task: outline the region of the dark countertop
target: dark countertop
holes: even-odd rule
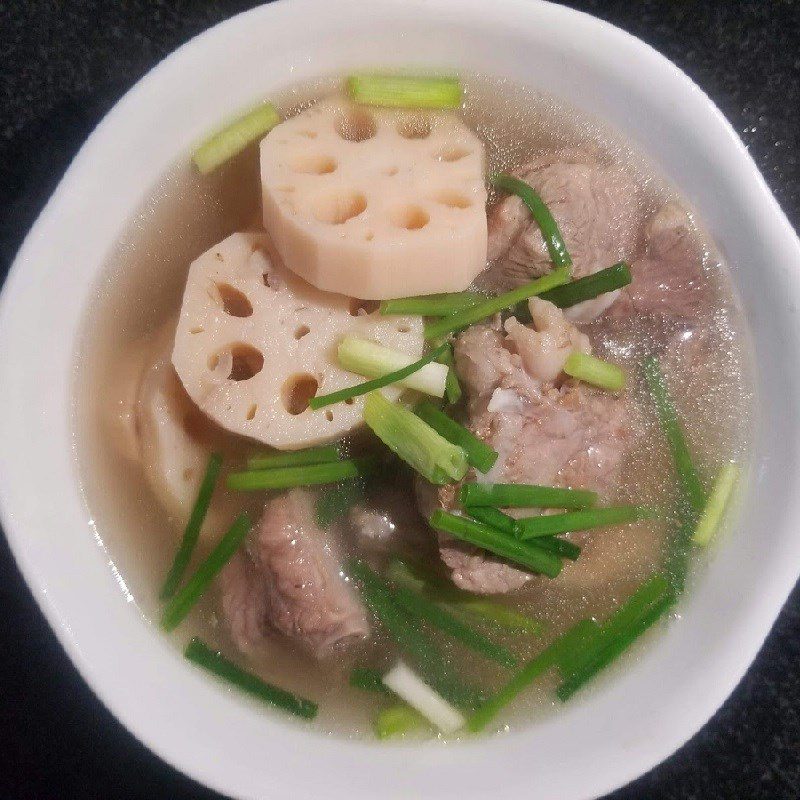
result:
[[[0,265],[4,274],[24,235],[82,141],[114,102],[151,66],[191,36],[253,3],[219,0],[192,3],[186,0],[12,0],[0,4]],[[123,798],[142,800],[217,797],[167,767],[130,736],[89,691],[57,643],[19,575],[4,539],[0,539],[0,797],[12,800]],[[681,0],[590,0],[568,3],[614,23],[644,39],[683,68],[715,100],[743,138],[796,229],[800,224],[800,4],[797,0],[707,1],[691,3]],[[753,666],[730,699],[701,732],[661,766],[613,796],[613,800],[729,800],[751,799],[796,800],[800,795],[800,591],[795,590]]]

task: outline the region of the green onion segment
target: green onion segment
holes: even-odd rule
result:
[[[508,705],[536,679],[565,658],[570,651],[580,646],[584,639],[584,625],[581,621],[526,664],[497,692],[493,695],[470,716],[467,722],[468,729],[473,732],[481,731],[504,707]]]
[[[385,300],[380,303],[379,310],[380,315],[416,315],[436,317],[442,317],[475,305],[487,299],[487,294],[466,291],[462,292],[418,296]]]
[[[496,529],[482,523],[437,509],[431,516],[429,522],[434,529],[448,533],[457,538],[475,545],[535,572],[544,574],[551,578],[557,577],[562,568],[562,562],[557,556],[528,542],[521,542]]]
[[[316,502],[315,514],[317,525],[321,528],[326,529],[334,522],[345,516],[351,508],[363,499],[365,490],[363,477],[340,482],[333,486],[327,487],[319,493]]]
[[[633,522],[638,520],[653,517],[653,511],[646,506],[624,505],[609,507],[599,507],[560,514],[535,516],[517,520],[521,540],[551,536],[559,534]]]
[[[669,609],[674,601],[674,594],[668,581],[661,574],[656,574],[642,584],[624,604],[601,625],[590,619],[581,620],[525,665],[497,692],[475,711],[467,722],[468,729],[474,732],[480,731],[537,678],[552,668],[558,668],[562,680],[557,693],[562,702],[569,698],[601,670],[610,663]]]
[[[614,392],[621,392],[626,386],[626,373],[618,366],[595,357],[578,351],[573,351],[568,357],[563,368],[564,372],[572,377],[595,386]]]
[[[210,456],[199,490],[183,535],[181,543],[162,587],[159,597],[162,601],[170,599],[176,592],[196,546],[211,500],[222,463],[222,455],[215,453]]]
[[[720,524],[739,475],[738,466],[734,463],[728,463],[723,466],[714,482],[706,505],[701,514],[691,541],[696,545],[705,546],[709,544]]]
[[[528,298],[540,294],[565,283],[569,280],[569,268],[561,267],[542,277],[506,293],[493,298],[489,298],[477,304],[436,320],[425,325],[424,331],[426,340],[437,339],[467,327],[507,308],[511,307]]]
[[[417,361],[405,367],[372,380],[325,395],[313,397],[309,400],[309,408],[315,410],[359,396],[366,394],[403,380],[417,371],[427,364],[441,357],[445,352],[448,345],[444,344],[428,353]]]
[[[368,395],[364,403],[364,420],[377,437],[402,459],[434,485],[462,479],[468,468],[467,455],[463,449],[449,442],[415,414],[399,404],[390,402],[379,391]]]
[[[448,370],[445,389],[447,402],[451,405],[457,404],[460,400],[463,393],[461,387],[455,368],[455,361],[452,347],[449,343],[444,355],[439,358],[439,362],[448,366]]]
[[[375,733],[380,740],[401,736],[418,729],[428,727],[428,721],[417,711],[405,703],[397,703],[379,712],[375,721]]]
[[[342,457],[338,445],[330,445],[301,450],[293,452],[280,452],[259,454],[248,459],[247,464],[248,470],[258,470],[336,462]]]
[[[460,502],[467,508],[474,506],[488,506],[496,508],[513,507],[584,509],[593,506],[597,500],[597,495],[594,491],[532,485],[489,483],[464,483],[460,490]]]
[[[557,536],[544,536],[537,538],[536,543],[538,547],[570,560],[577,560],[581,552],[581,548],[572,542]]]
[[[540,297],[554,304],[560,308],[567,308],[609,292],[622,288],[631,283],[632,278],[629,265],[622,261],[612,266],[570,282],[544,293]]]
[[[470,506],[467,510],[467,514],[474,519],[520,539],[520,528],[516,519],[490,506]]]
[[[354,337],[345,337],[339,344],[337,353],[340,366],[349,371],[370,378],[381,378],[406,368],[415,363],[416,359],[402,352],[378,344],[374,342]],[[413,389],[435,397],[443,397],[445,393],[447,375],[450,368],[443,364],[430,362],[421,366],[405,378],[397,379],[396,383],[408,388]],[[444,356],[449,348],[448,344],[439,356]]]
[[[541,232],[551,260],[555,268],[571,269],[572,261],[561,233],[556,222],[547,206],[535,190],[525,182],[508,174],[500,173],[493,176],[492,183],[497,188],[520,197],[531,213]]]
[[[245,671],[197,638],[193,638],[186,647],[184,654],[187,659],[211,673],[225,680],[232,685],[264,702],[306,719],[312,719],[318,714],[318,705],[314,702],[295,695],[283,689],[265,682],[251,673]]]
[[[599,634],[571,662],[570,673],[563,676],[564,680],[557,692],[559,699],[565,701],[620,655],[666,611],[674,604],[675,596],[669,581],[662,575],[656,574],[642,584],[634,593],[600,628]]]
[[[668,441],[678,475],[679,482],[687,502],[692,512],[699,515],[705,504],[705,494],[697,472],[694,466],[674,404],[670,396],[657,357],[651,356],[644,361],[644,376],[656,407],[660,423]]]
[[[208,174],[225,162],[237,155],[251,143],[261,138],[280,122],[280,117],[273,104],[266,103],[258,106],[220,131],[211,136],[196,148],[191,158],[201,174]]]
[[[384,694],[390,694],[390,692],[383,682],[383,674],[378,670],[373,668],[363,667],[357,667],[352,669],[349,677],[349,685],[354,688]]]
[[[428,401],[422,401],[414,409],[415,414],[449,442],[462,448],[466,454],[468,463],[483,473],[488,472],[497,460],[499,454],[465,428]]]
[[[365,603],[396,642],[400,650],[412,660],[432,687],[450,702],[461,708],[473,708],[481,701],[481,694],[474,689],[461,683],[453,673],[453,669],[430,640],[420,629],[416,621],[394,602],[390,588],[365,562],[352,558],[346,565],[348,574],[359,583]]]
[[[399,586],[393,590],[393,600],[411,616],[424,621],[442,631],[470,649],[509,668],[515,666],[516,660],[507,648],[493,642],[423,596],[407,587]]]
[[[395,585],[401,585],[423,594],[431,601],[445,605],[454,612],[468,615],[514,633],[527,633],[533,635],[541,635],[545,625],[540,621],[497,602],[483,598],[457,588],[449,581],[432,574],[419,565],[411,565],[399,559],[395,558],[390,562],[386,577]]]
[[[166,631],[172,631],[180,624],[207,589],[212,581],[237,550],[251,527],[251,522],[245,513],[239,515],[231,527],[208,556],[199,566],[196,571],[183,587],[171,598],[164,608],[161,619],[161,627]]]
[[[461,106],[463,96],[463,92],[460,80],[455,77],[421,77],[406,75],[395,75],[356,73],[346,78],[346,88],[350,96],[356,103],[390,107],[429,109],[455,109]]]
[[[226,484],[229,489],[240,491],[272,490],[334,483],[370,474],[377,468],[377,460],[373,456],[356,459],[294,467],[247,471],[228,474]]]

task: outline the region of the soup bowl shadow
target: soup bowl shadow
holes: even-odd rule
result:
[[[64,648],[100,699],[147,747],[180,770],[222,793],[244,799],[305,795],[329,798],[460,798],[589,800],[627,783],[669,755],[701,727],[730,693],[749,666],[798,577],[800,561],[800,434],[796,399],[800,393],[800,243],[742,144],[717,108],[682,72],[642,42],[599,20],[564,7],[526,0],[371,0],[283,0],[233,18],[190,41],[143,78],[110,112],[82,148],[26,239],[11,269],[0,303],[0,516],[20,569]],[[386,745],[324,737],[262,710],[195,671],[140,612],[113,571],[81,497],[70,413],[74,359],[81,323],[103,265],[125,225],[176,157],[224,119],[290,83],[375,65],[384,67],[457,68],[508,78],[550,92],[621,130],[692,203],[728,262],[753,332],[759,404],[753,457],[737,523],[710,557],[702,580],[680,607],[680,618],[639,660],[540,723],[502,735],[446,744]]]

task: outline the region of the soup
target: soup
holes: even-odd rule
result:
[[[363,78],[294,87],[174,166],[123,234],[88,313],[76,369],[75,421],[86,502],[127,596],[201,666],[326,731],[348,736],[446,736],[535,722],[587,687],[652,627],[665,625],[685,583],[701,579],[703,554],[748,453],[751,389],[746,328],[720,256],[685,203],[619,135],[545,94],[473,74],[454,81]]]

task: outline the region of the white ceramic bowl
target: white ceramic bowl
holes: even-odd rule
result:
[[[139,82],[114,108],[83,147],[23,245],[3,291],[0,314],[0,500],[3,527],[31,589],[67,652],[99,697],[130,730],[162,758],[205,784],[239,798],[323,797],[328,798],[531,798],[568,800],[598,796],[638,776],[674,751],[711,716],[745,673],[799,574],[800,433],[797,424],[800,280],[800,244],[739,139],[707,97],[671,64],[643,43],[596,19],[556,5],[518,0],[285,0],[231,19],[186,44]],[[120,232],[158,177],[192,142],[227,116],[290,82],[369,65],[449,66],[504,76],[551,91],[625,132],[696,207],[730,264],[754,332],[760,406],[753,475],[739,525],[715,555],[703,582],[684,604],[681,618],[637,664],[541,724],[506,735],[452,745],[392,746],[325,738],[257,708],[191,669],[121,591],[102,545],[93,538],[79,492],[69,418],[71,372],[78,328],[99,271]]]

